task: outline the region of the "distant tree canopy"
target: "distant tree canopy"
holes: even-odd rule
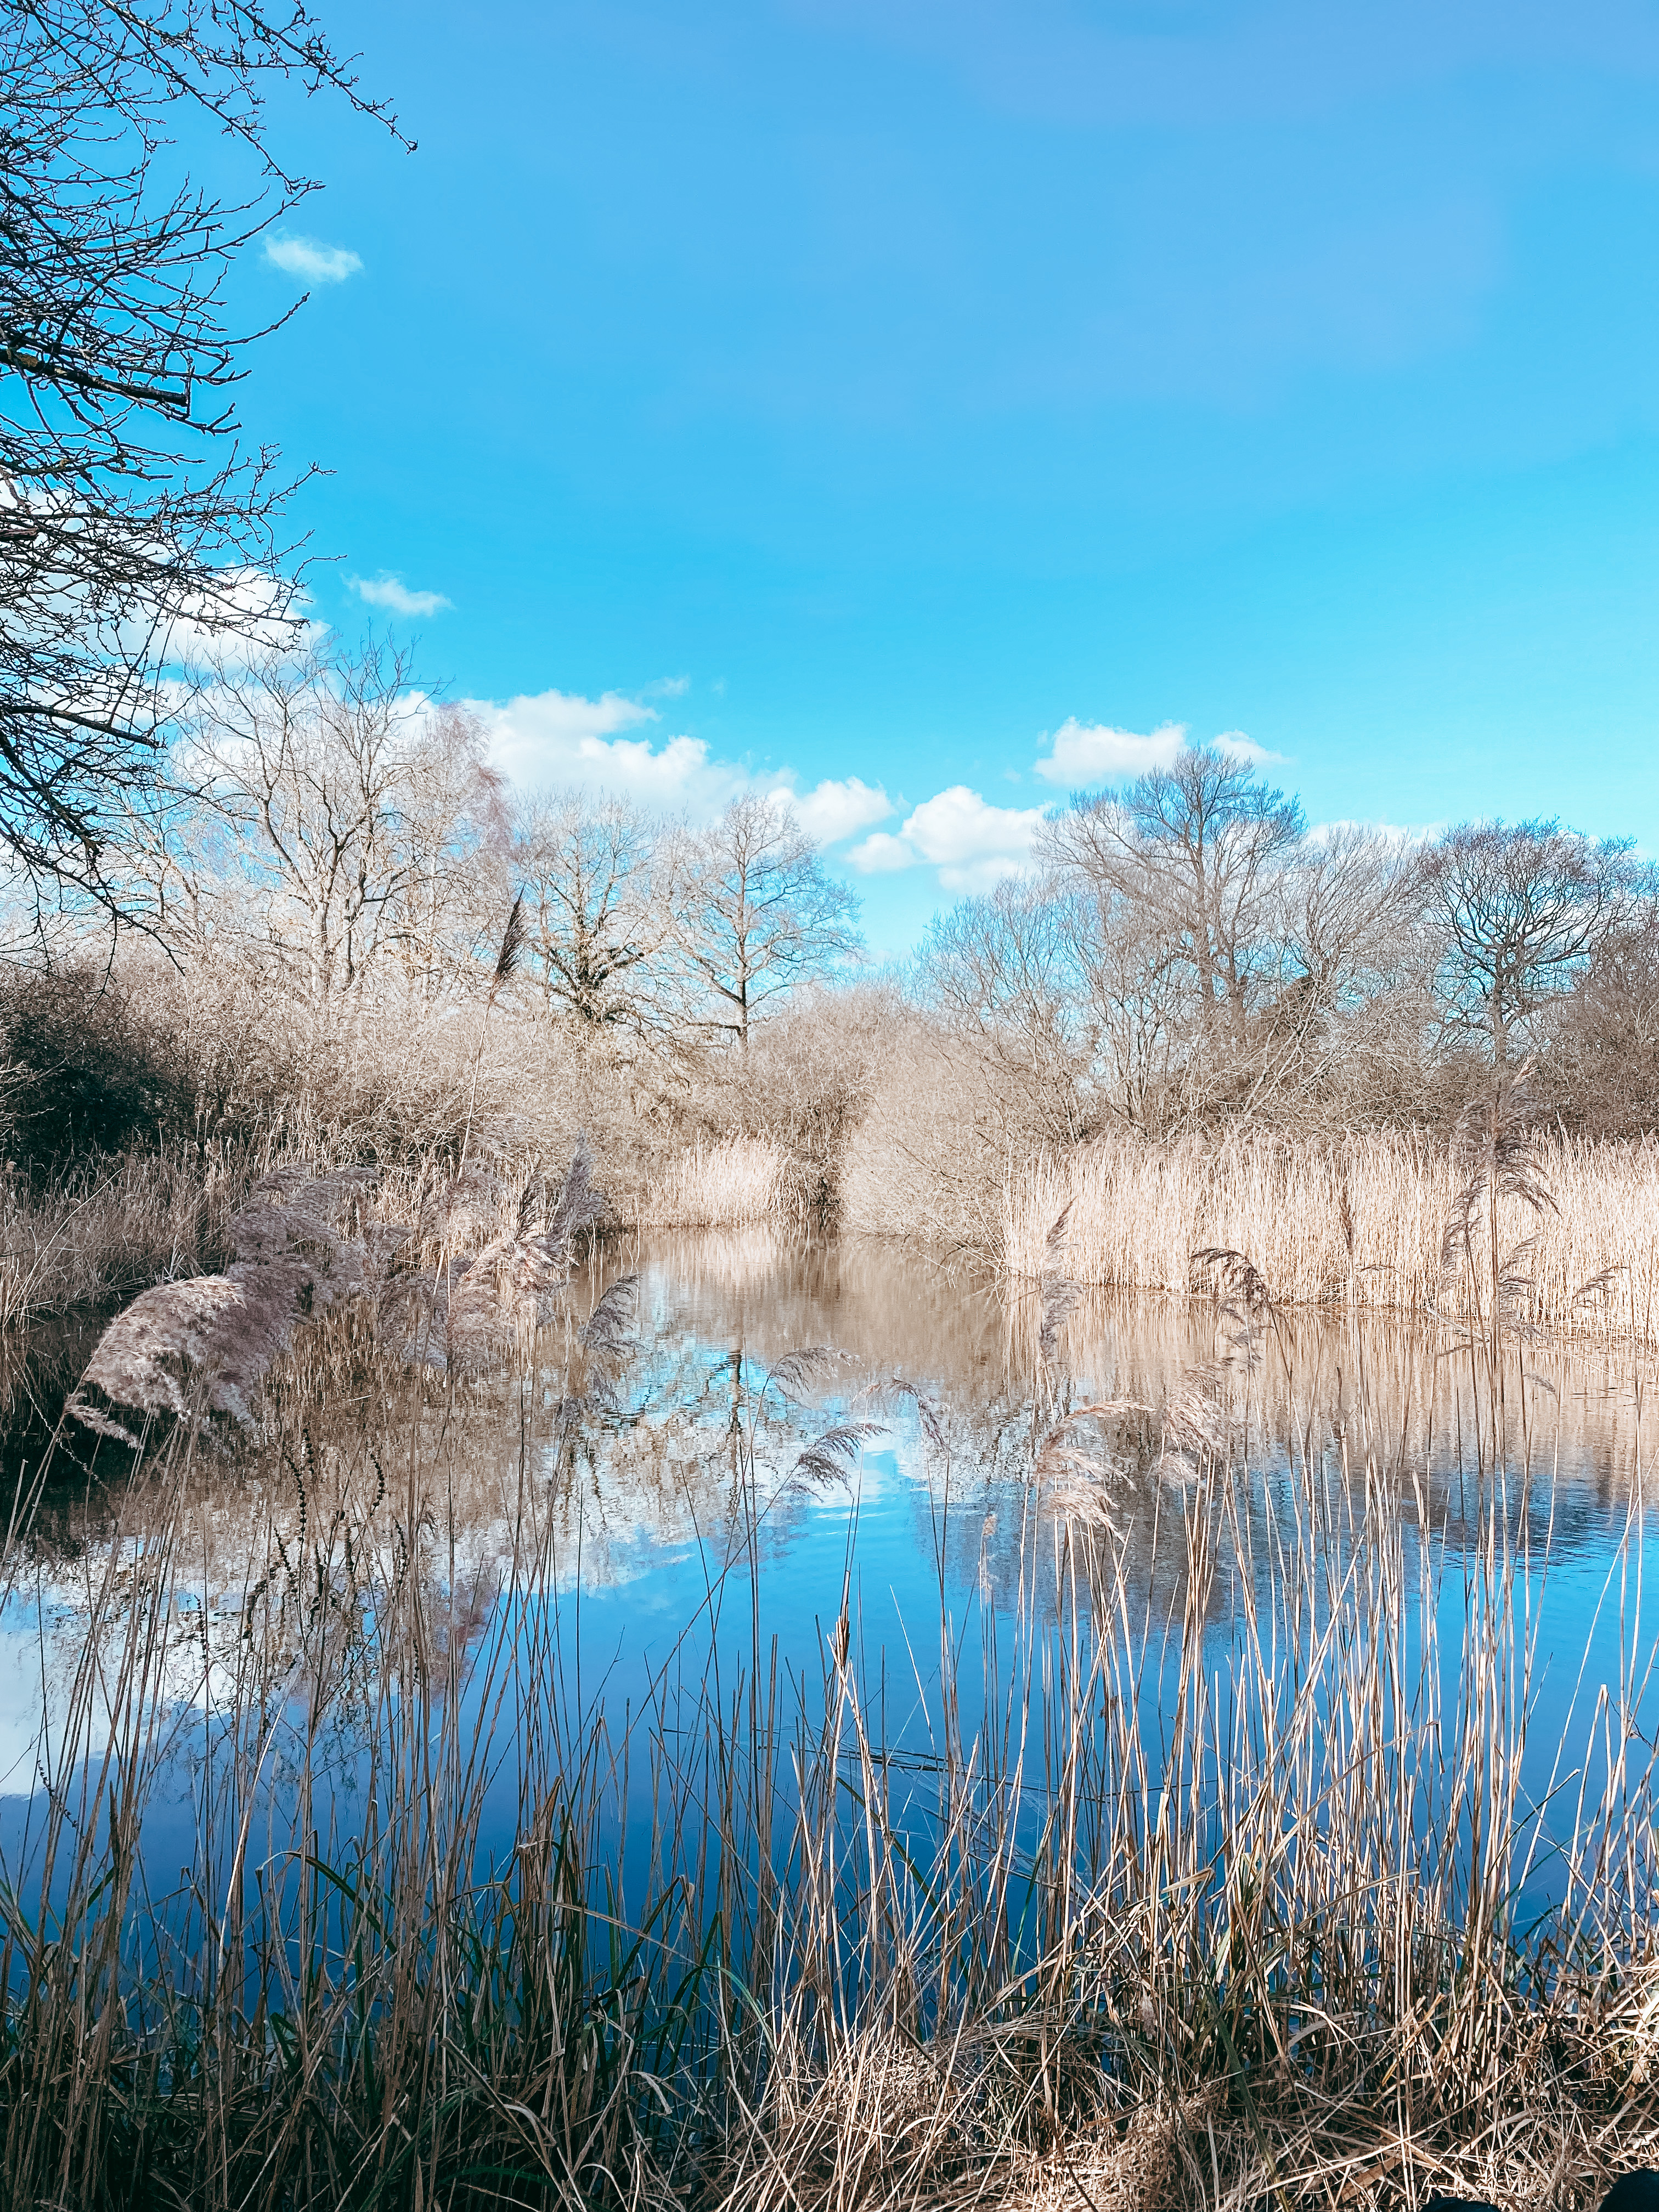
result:
[[[240,443],[233,404],[251,340],[227,325],[222,285],[236,253],[313,187],[280,166],[266,141],[264,92],[273,78],[335,88],[362,112],[380,113],[296,0],[26,0],[0,16],[0,853],[39,886],[54,883],[110,902],[118,896],[107,862],[126,809],[153,813],[175,692],[165,673],[184,646],[253,632],[272,641],[283,635],[296,586],[282,570],[275,454]],[[169,157],[185,118],[240,140],[251,161],[250,196],[235,205],[194,187]]]
[[[1036,871],[940,915],[925,939],[917,965],[923,1003],[977,1060],[979,1075],[1023,1130],[1068,1142],[1113,1121],[1162,1132],[1217,1117],[1261,1114],[1420,1119],[1453,1111],[1485,1068],[1534,1055],[1541,1096],[1589,1126],[1637,1127],[1659,1115],[1659,886],[1625,843],[1590,839],[1550,822],[1460,825],[1430,842],[1389,836],[1350,825],[1310,832],[1297,805],[1249,766],[1218,749],[1188,748],[1169,767],[1115,790],[1083,794],[1047,823],[1036,848]]]
[[[179,775],[194,797],[129,844],[122,863],[175,951],[235,960],[297,994],[326,1027],[368,999],[399,993],[427,1004],[473,995],[483,987],[515,899],[526,957],[514,994],[587,1044],[611,1038],[748,1041],[757,1021],[796,987],[820,981],[860,953],[854,897],[830,877],[783,799],[746,795],[701,830],[656,820],[621,799],[568,790],[513,794],[487,763],[482,729],[465,711],[437,702],[411,683],[408,657],[374,641],[354,651],[335,644],[204,665],[181,726]]]
[[[1631,841],[1595,841],[1551,819],[1506,827],[1501,823],[1462,825],[1448,833],[1427,856],[1422,880],[1444,938],[1440,971],[1443,996],[1453,1018],[1479,1030],[1499,1066],[1510,1060],[1513,1039],[1541,1009],[1585,977],[1599,954],[1627,929],[1648,874],[1632,860]]]
[[[1066,1146],[1116,1123],[1158,1134],[1238,1119],[1450,1121],[1494,1071],[1525,1057],[1537,1103],[1589,1130],[1631,1130],[1659,1123],[1659,874],[1619,841],[1595,841],[1550,822],[1460,825],[1430,841],[1343,826],[1310,831],[1297,805],[1240,760],[1198,747],[1118,791],[1085,793],[1044,822],[1029,868],[935,917],[907,978],[920,1042],[957,1059],[957,1080],[1010,1136]],[[816,1009],[862,957],[855,900],[803,831],[786,794],[747,793],[705,825],[658,820],[623,799],[576,789],[514,793],[489,763],[481,724],[414,685],[406,657],[374,641],[205,663],[190,704],[179,774],[195,796],[151,825],[132,817],[121,863],[179,955],[227,962],[303,1003],[319,1030],[339,1029],[368,1005],[455,1006],[488,994],[509,911],[524,943],[503,1002],[559,1028],[585,1052],[669,1057],[677,1085],[704,1048],[747,1048],[759,1028],[806,992]]]

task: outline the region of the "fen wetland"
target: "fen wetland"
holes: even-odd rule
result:
[[[587,1152],[536,1174],[483,1142],[444,1175],[288,1166],[252,1182],[231,1221],[225,1271],[165,1282],[26,1358],[12,1381],[0,1735],[10,2202],[244,2205],[1413,2205],[1437,2187],[1567,2205],[1656,2132],[1654,1531],[1648,1523],[1654,1356],[1628,1334],[1529,1330],[1465,1214],[1468,1295],[1435,1314],[1285,1301],[1237,1247],[1199,1251],[1188,1296],[1079,1285],[1067,1210],[1021,1277],[888,1238],[769,1218],[713,1228],[608,1224]]]

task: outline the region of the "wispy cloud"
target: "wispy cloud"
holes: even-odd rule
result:
[[[1213,749],[1251,768],[1259,769],[1284,764],[1286,756],[1261,746],[1240,730],[1221,732],[1212,741]]]
[[[304,235],[281,235],[266,240],[264,256],[269,264],[307,283],[337,283],[362,270],[362,260],[353,250],[327,245]]]
[[[848,854],[850,863],[865,872],[886,872],[923,864],[937,866],[940,885],[950,891],[986,890],[1005,877],[1024,872],[1029,867],[1030,845],[1045,815],[1042,808],[1019,809],[996,807],[968,787],[956,785],[914,808],[897,833],[876,832]]]
[[[435,592],[408,589],[398,577],[384,573],[375,580],[349,579],[349,587],[367,604],[401,617],[428,617],[453,607],[451,599]]]

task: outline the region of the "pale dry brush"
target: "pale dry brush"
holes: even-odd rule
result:
[[[1491,1224],[1495,1196],[1500,1304],[1513,1320],[1565,1334],[1651,1341],[1659,1304],[1659,1151],[1650,1141],[1595,1143],[1534,1127],[1523,1175],[1520,1155],[1478,1183],[1469,1228],[1479,1264],[1472,1269],[1460,1240],[1447,1274],[1447,1228],[1469,1189],[1475,1164],[1424,1133],[1354,1131],[1335,1140],[1254,1130],[1162,1143],[1135,1138],[1100,1139],[1069,1152],[1029,1155],[1010,1164],[984,1251],[1017,1280],[1040,1281],[1048,1265],[1048,1234],[1059,1212],[1069,1206],[1067,1272],[1080,1285],[1190,1296],[1205,1280],[1195,1255],[1209,1249],[1248,1252],[1273,1285],[1279,1306],[1390,1310],[1491,1325]],[[1554,1204],[1534,1205],[1539,1188],[1554,1194]]]

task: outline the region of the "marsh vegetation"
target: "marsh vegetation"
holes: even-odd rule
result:
[[[265,137],[289,88],[397,128],[300,6],[32,3],[6,15],[7,325],[0,429],[0,835],[11,928],[0,984],[0,2202],[104,2212],[846,2208],[1418,2207],[1433,2187],[1576,2209],[1656,2142],[1654,1668],[1646,1403],[1659,1250],[1659,887],[1630,848],[1547,822],[1460,824],[1430,840],[1323,830],[1224,744],[1053,811],[1023,872],[953,907],[902,972],[871,975],[852,897],[785,788],[747,788],[715,822],[665,822],[591,792],[508,790],[477,718],[434,697],[390,641],[348,649],[310,628],[272,454],[240,447],[230,405],[248,342],[226,318],[234,257],[313,190]],[[198,187],[174,141],[207,125],[224,157]],[[286,267],[356,260],[289,238]]]

